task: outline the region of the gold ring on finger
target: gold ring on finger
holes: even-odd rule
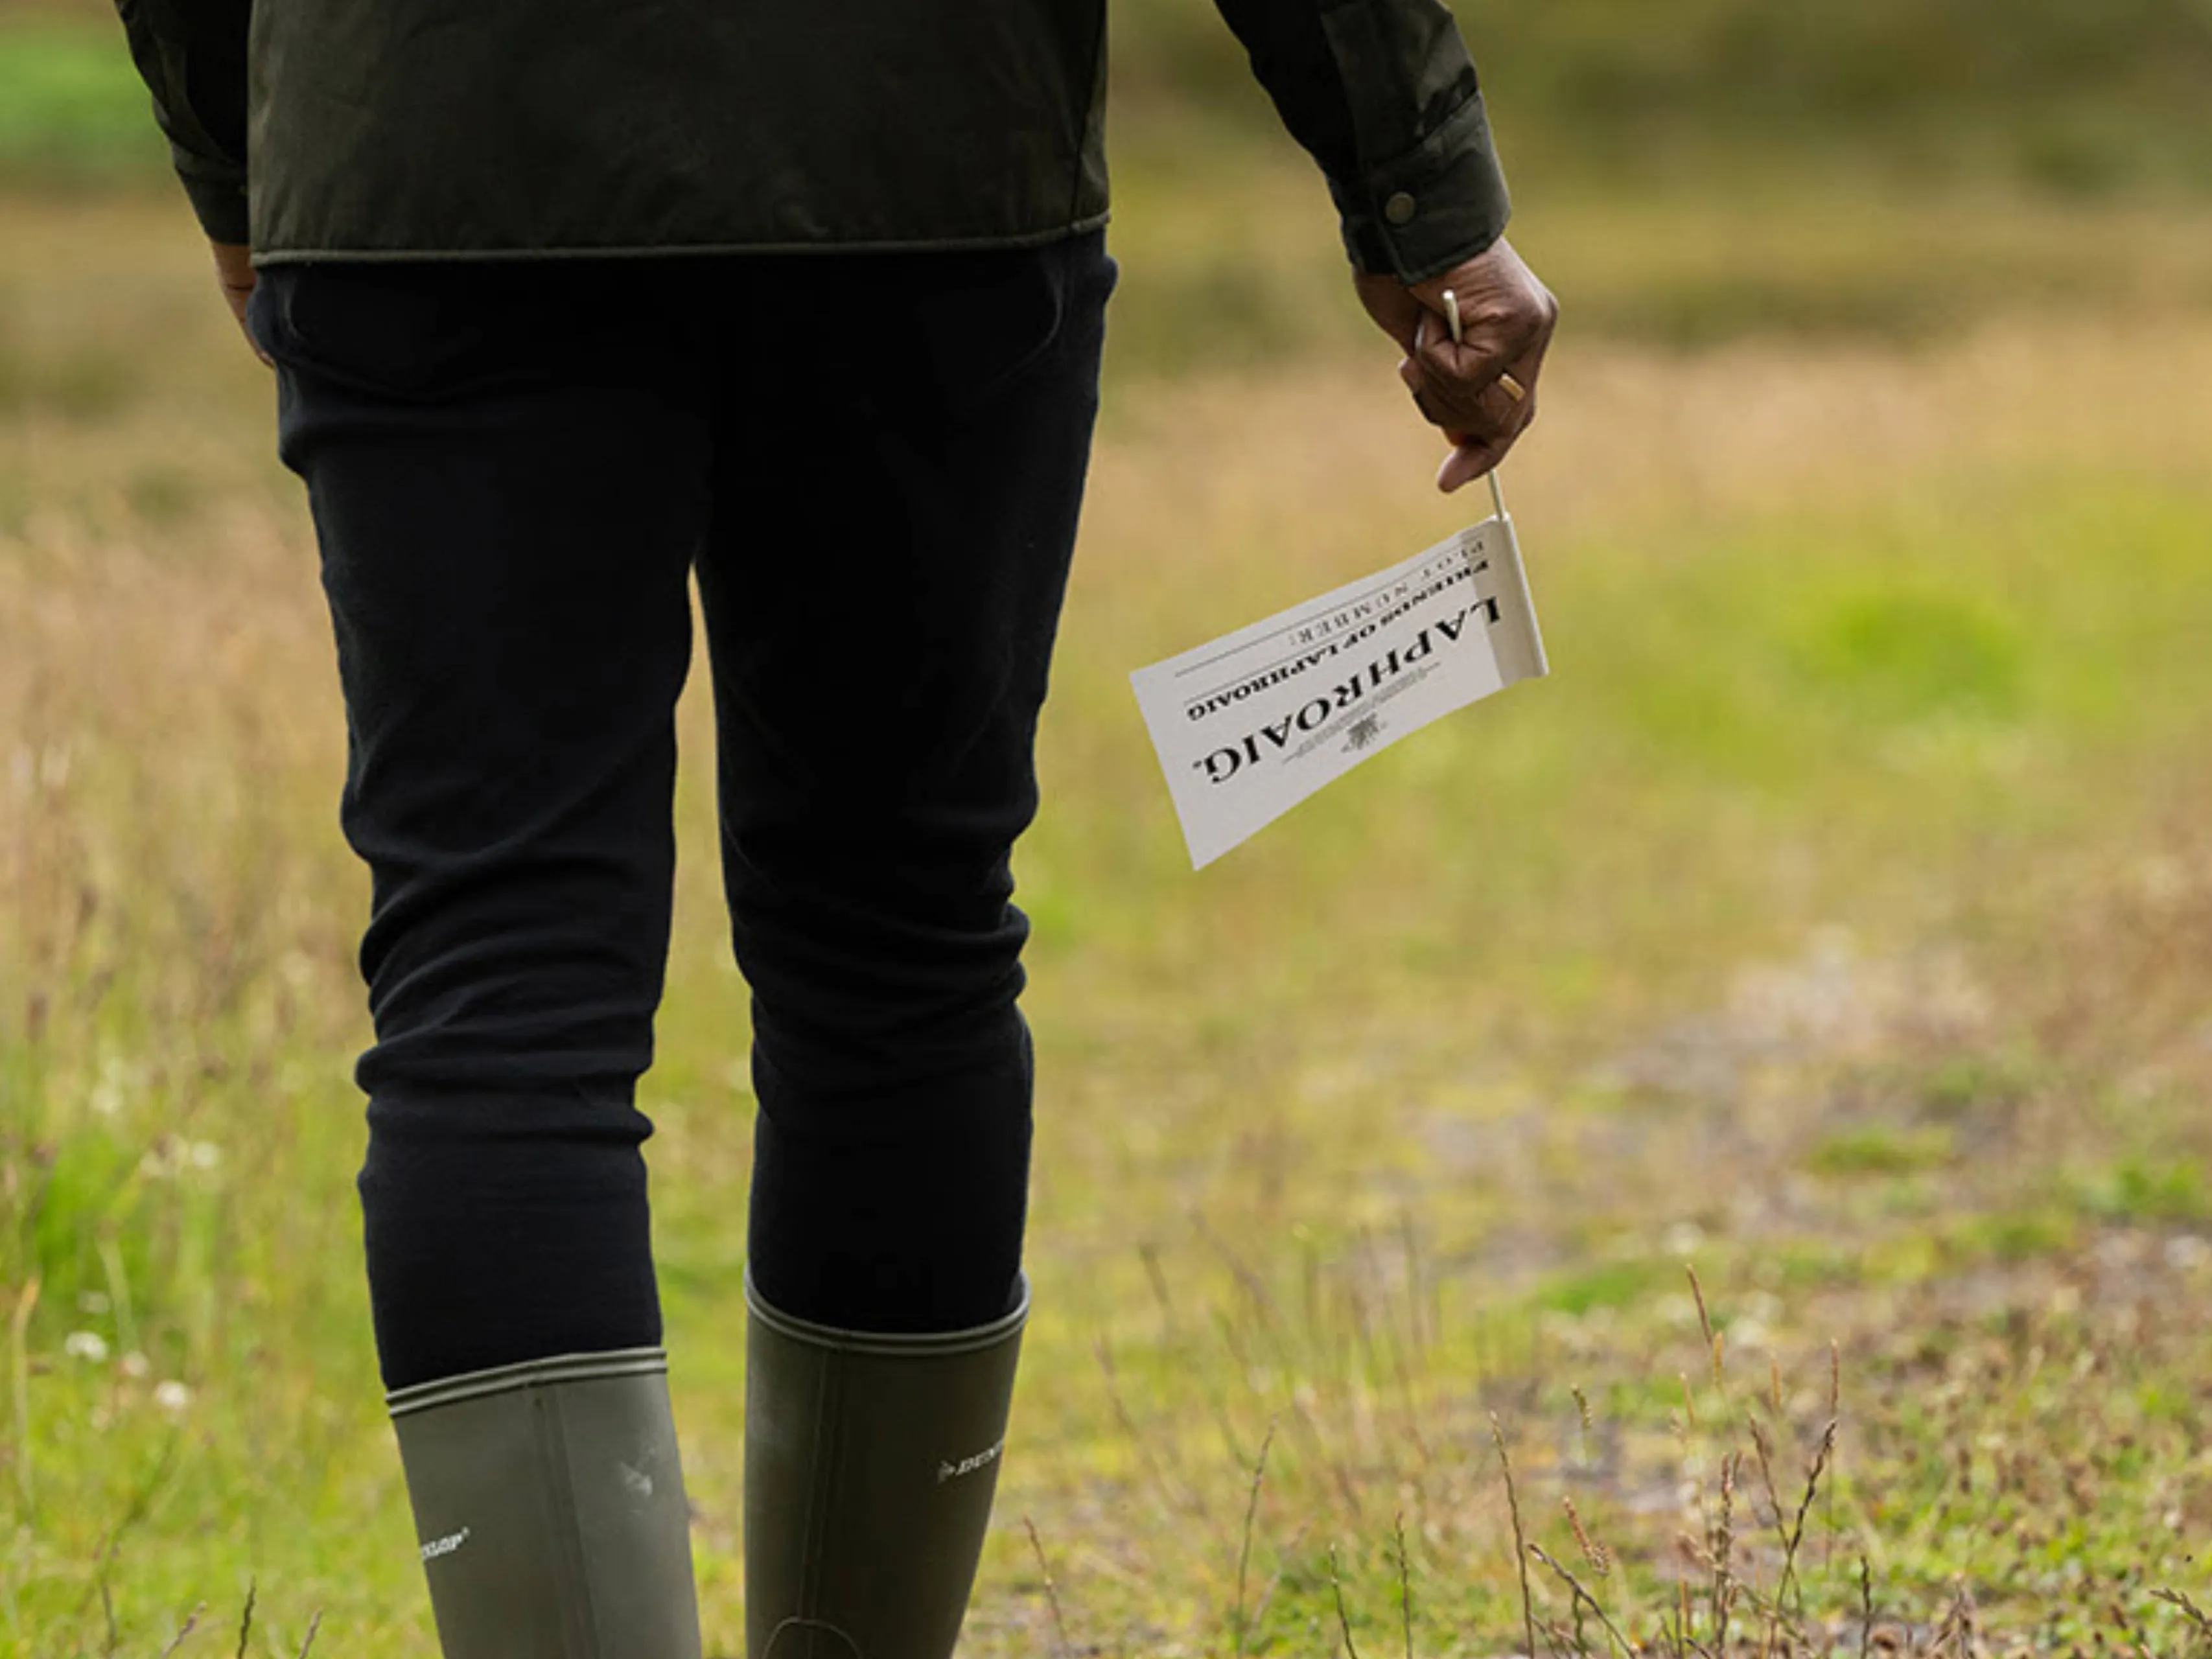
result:
[[[1497,382],[1514,403],[1518,404],[1525,401],[1528,396],[1527,389],[1510,373],[1501,373]]]

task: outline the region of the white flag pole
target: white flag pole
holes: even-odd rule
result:
[[[1459,306],[1454,290],[1447,289],[1441,294],[1451,339],[1456,344],[1463,343],[1462,325]],[[1497,515],[1501,520],[1508,517],[1497,468],[1492,468],[1486,477]],[[1509,374],[1500,377],[1510,387],[1517,386]]]

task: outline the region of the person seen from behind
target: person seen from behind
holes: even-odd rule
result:
[[[745,1275],[744,1605],[750,1659],[948,1659],[963,1621],[1000,1465],[1030,1285],[1021,1267],[1034,1089],[1009,854],[1038,807],[1032,747],[1078,523],[1109,293],[1103,0],[854,0],[830,13],[757,0],[117,0],[230,306],[276,376],[278,453],[306,484],[331,616],[349,740],[340,822],[373,878],[361,957],[375,1038],[359,1066],[369,1130],[360,1185],[376,1347],[447,1659],[698,1659],[689,1516],[667,1389],[635,1085],[648,1064],[669,937],[675,702],[690,666],[695,580],[714,695],[722,863],[733,951],[751,989],[756,1125]],[[1324,173],[1364,308],[1401,350],[1401,377],[1449,446],[1437,483],[1455,489],[1496,466],[1531,422],[1556,305],[1503,237],[1509,206],[1474,64],[1437,0],[1218,0],[1285,125]]]

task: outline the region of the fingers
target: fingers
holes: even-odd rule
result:
[[[248,324],[246,308],[257,282],[257,272],[251,262],[251,249],[243,245],[213,243],[210,245],[218,283],[225,301],[254,356],[266,367],[275,368],[274,362],[256,340]]]
[[[1449,453],[1437,471],[1436,484],[1439,490],[1448,495],[1494,471],[1511,447],[1511,440],[1501,443],[1460,442]]]
[[[224,295],[240,330],[253,355],[267,368],[276,368],[275,361],[262,347],[252,333],[246,310],[252,290],[250,285],[243,289],[235,289],[225,284]]]
[[[1446,272],[1411,284],[1364,273],[1354,279],[1369,314],[1407,353],[1399,371],[1423,417],[1443,430],[1455,447],[1438,473],[1439,488],[1455,489],[1496,465],[1536,417],[1537,385],[1559,314],[1555,298],[1504,239]],[[1455,313],[1456,329],[1445,322],[1447,309]]]
[[[1540,285],[1534,285],[1529,302],[1516,308],[1485,307],[1470,322],[1463,311],[1461,337],[1455,341],[1441,319],[1431,326],[1425,318],[1401,373],[1424,417],[1443,430],[1454,447],[1437,474],[1437,487],[1449,494],[1495,468],[1537,417],[1539,382],[1556,317],[1556,305]]]
[[[1540,365],[1532,357],[1523,357],[1500,369],[1480,385],[1452,386],[1425,373],[1416,361],[1409,359],[1401,365],[1401,375],[1425,420],[1441,428],[1491,435],[1516,435],[1534,421],[1537,397],[1531,386]]]
[[[1455,447],[1437,474],[1438,487],[1449,493],[1496,466],[1536,418],[1539,400],[1534,385],[1541,368],[1540,352],[1531,352],[1504,365],[1495,366],[1480,382],[1447,382],[1426,370],[1419,359],[1408,359],[1400,371],[1423,417],[1442,429]],[[1517,398],[1504,381],[1509,374],[1522,390]]]
[[[1443,323],[1425,314],[1416,333],[1415,347],[1401,372],[1433,422],[1480,432],[1516,430],[1525,424],[1549,331],[1541,318],[1489,318],[1467,328],[1460,340],[1453,340]],[[1510,373],[1521,396],[1503,382]]]

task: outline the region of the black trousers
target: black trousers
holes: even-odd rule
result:
[[[379,1353],[389,1388],[544,1355],[659,1342],[635,1080],[648,1065],[670,931],[674,706],[689,667],[696,575],[713,672],[722,859],[734,951],[752,990],[757,1121],[748,1259],[763,1297],[799,1316],[863,1330],[960,1329],[1002,1313],[1020,1265],[1032,1084],[1008,854],[1037,806],[1031,750],[1077,524],[1113,265],[1096,234],[1034,249],[949,253],[281,265],[262,272],[249,322],[279,367],[280,453],[307,484],[335,631],[350,740],[342,823],[374,877],[362,959],[377,1038],[361,1062],[370,1141],[360,1182]]]

